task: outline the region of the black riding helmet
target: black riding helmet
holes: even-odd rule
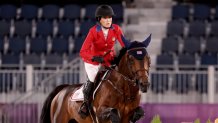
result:
[[[97,21],[99,21],[101,17],[106,16],[115,16],[114,12],[111,6],[107,5],[102,5],[98,6],[95,12],[95,16]]]

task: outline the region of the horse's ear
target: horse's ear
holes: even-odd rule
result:
[[[143,41],[143,43],[145,46],[146,48],[148,46],[151,40],[151,33],[147,38],[147,39]]]
[[[131,44],[129,40],[125,39],[125,38],[122,34],[121,36],[122,40],[126,48],[128,48],[130,45]]]

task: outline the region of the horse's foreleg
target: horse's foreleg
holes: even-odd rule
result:
[[[134,110],[134,111],[133,115],[130,117],[130,121],[133,123],[134,123],[144,116],[144,111],[140,106],[138,107]]]
[[[104,123],[108,121],[108,122],[111,121],[113,123],[120,123],[120,115],[118,110],[113,108],[104,108],[106,109],[102,110],[102,112],[100,112],[96,115],[99,115],[97,117],[99,118],[99,122],[102,123]]]

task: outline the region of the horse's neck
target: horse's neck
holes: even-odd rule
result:
[[[128,63],[126,62],[127,60],[126,59],[126,55],[124,55],[122,59],[120,61],[118,66],[117,66],[119,73],[124,74],[122,75],[127,76],[132,79],[133,77],[132,72],[131,74],[130,69]]]

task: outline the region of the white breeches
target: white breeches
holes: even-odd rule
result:
[[[101,65],[99,64],[100,65],[95,65],[88,63],[84,62],[85,68],[88,78],[91,82],[94,82],[96,76],[99,70]]]

